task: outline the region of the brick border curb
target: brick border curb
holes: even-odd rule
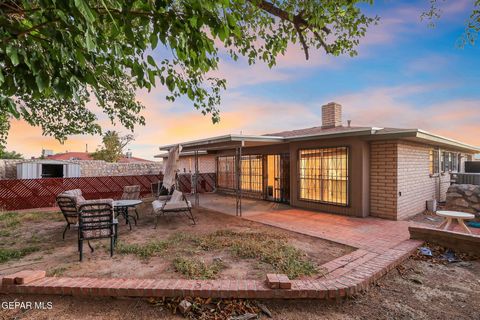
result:
[[[85,296],[170,297],[235,298],[258,299],[330,299],[347,297],[366,290],[388,272],[407,259],[416,248],[421,245],[422,241],[406,240],[380,254],[360,249],[322,265],[327,270],[327,274],[321,278],[304,280],[288,280],[282,275],[269,276],[280,284],[273,289],[266,281],[250,280],[219,280],[147,279],[95,278],[44,277],[21,284],[12,284],[11,280],[6,279],[18,279],[18,274],[3,277],[0,289],[0,293],[27,294],[47,294]],[[20,272],[23,277],[28,278],[31,271],[37,275],[43,272],[25,270]],[[283,287],[291,289],[281,289],[280,283],[284,283]]]
[[[434,227],[419,225],[409,226],[410,238],[413,239],[427,241],[433,243],[460,251],[472,254],[480,255],[480,235],[474,234],[466,234],[468,233],[439,229]]]

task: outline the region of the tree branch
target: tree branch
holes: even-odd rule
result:
[[[330,49],[321,36],[318,31],[314,30],[307,20],[305,20],[303,16],[303,11],[293,16],[286,11],[276,6],[272,3],[268,1],[260,0],[246,0],[253,5],[283,20],[291,22],[298,34],[300,43],[302,44],[305,55],[307,60],[309,59],[308,46],[302,33],[302,31],[307,30],[311,31],[324,48],[327,53],[329,53]],[[320,29],[327,34],[330,34],[331,30],[325,26]]]
[[[25,35],[29,34],[32,32],[42,28],[43,27],[51,23],[55,23],[59,21],[57,18],[56,20],[48,21],[41,23],[30,28],[22,31],[15,35],[15,37],[13,37],[7,38],[2,41],[3,43],[7,43],[14,39],[14,38],[18,38]]]

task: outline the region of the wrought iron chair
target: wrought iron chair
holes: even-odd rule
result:
[[[85,201],[85,199],[82,195],[81,189],[75,189],[73,190],[69,190],[62,193],[57,196],[56,201],[66,221],[67,225],[66,225],[62,235],[62,239],[65,239],[66,230],[70,230],[72,226],[76,229],[78,226],[78,204]]]
[[[83,259],[83,243],[86,239],[91,252],[94,252],[94,248],[90,245],[90,240],[108,238],[110,239],[110,255],[113,256],[113,252],[116,242],[118,233],[117,230],[118,221],[114,218],[113,203],[113,199],[103,199],[99,200],[92,200],[79,206],[78,240],[78,248],[81,262]]]
[[[140,196],[141,188],[139,185],[134,185],[130,186],[125,186],[123,189],[123,193],[121,197],[121,200],[140,200]],[[139,214],[136,207],[134,208],[137,219],[139,219]]]
[[[186,196],[181,192],[175,189],[171,195],[165,196],[159,196],[158,199],[152,202],[153,212],[155,216],[155,229],[157,228],[159,216],[165,216],[169,213],[173,213],[180,212],[184,213],[186,217],[192,221],[195,226],[196,223],[195,218],[191,210],[192,206],[191,202],[187,200]]]

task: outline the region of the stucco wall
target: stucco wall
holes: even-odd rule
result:
[[[341,138],[337,139],[318,140],[290,143],[290,169],[291,175],[290,184],[291,204],[297,207],[352,216],[365,217],[369,215],[370,208],[369,197],[369,186],[368,182],[370,169],[369,164],[370,155],[368,142],[355,138]],[[317,202],[312,202],[299,199],[299,190],[298,157],[299,149],[308,148],[335,147],[341,146],[347,146],[349,149],[350,164],[349,171],[349,202],[348,206],[333,205]]]

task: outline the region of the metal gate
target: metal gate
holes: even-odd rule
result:
[[[266,155],[266,179],[265,198],[271,201],[288,203],[290,198],[290,167],[289,154],[276,154],[272,155]]]

